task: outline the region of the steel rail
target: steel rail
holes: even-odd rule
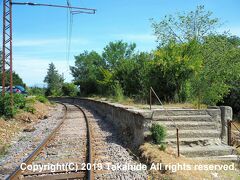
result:
[[[87,152],[88,150],[87,159],[87,164],[90,164],[91,168],[88,170],[87,171],[87,179],[89,180],[93,180],[94,178],[94,174],[92,170],[93,160],[92,154],[93,156],[92,147],[92,143],[91,128],[90,124],[85,112],[84,111],[79,105],[74,104],[74,106],[75,106],[80,109],[84,116],[86,122],[87,130],[87,150],[88,148]]]
[[[36,149],[25,159],[22,163],[30,164],[34,159],[41,151],[52,138],[54,135],[59,129],[65,120],[67,115],[67,106],[65,104],[58,102],[56,103],[62,104],[65,108],[64,116],[63,117],[59,124],[55,127],[53,131],[44,139],[40,145],[38,145]],[[20,167],[21,166],[18,166],[13,173],[10,174],[7,178],[7,180],[13,180],[18,179],[18,176],[21,175],[22,171]]]

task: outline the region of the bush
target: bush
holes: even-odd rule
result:
[[[37,100],[42,103],[47,103],[48,101],[48,99],[46,97],[42,96],[36,96],[36,100]]]
[[[16,109],[23,109],[26,105],[26,97],[25,99],[24,95],[20,94],[14,94],[14,105]]]
[[[6,94],[3,98],[1,95],[0,100],[0,112],[1,116],[5,116],[3,117],[9,118],[13,117],[16,113],[16,109],[14,106],[12,109],[11,104],[11,96],[8,94]]]
[[[0,96],[0,116],[3,116],[7,118],[11,118],[16,114],[19,109],[21,109],[27,112],[33,113],[34,114],[36,110],[33,106],[32,108],[32,104],[34,104],[35,100],[34,98],[27,98],[23,96],[25,95],[19,94],[15,94],[13,95],[14,101],[14,105],[15,106],[11,107],[11,95],[7,93],[4,97]],[[38,97],[37,100],[44,102],[45,102],[48,100],[44,97]]]
[[[118,101],[122,101],[124,98],[123,91],[119,83],[116,83],[116,84],[113,90],[113,95],[115,100]]]
[[[8,152],[8,147],[9,149],[10,145],[1,145],[0,148],[0,158],[7,154]],[[0,143],[1,143],[1,142],[0,141]]]
[[[11,95],[7,93],[4,97],[0,96],[0,114],[1,116],[5,116],[6,118],[10,118],[14,116],[16,113],[18,109],[22,109],[25,108],[26,104],[26,99],[23,95],[19,94],[14,94],[14,107],[11,106]]]
[[[64,96],[68,96],[72,97],[77,96],[78,90],[77,86],[75,84],[71,83],[64,83],[62,87],[62,91]]]
[[[154,142],[154,143],[158,144],[162,144],[165,139],[167,134],[166,131],[165,127],[161,125],[157,124],[153,124],[151,128],[152,138]]]
[[[164,151],[166,150],[166,144],[160,144],[159,146],[159,150]]]
[[[46,88],[32,87],[28,89],[29,96],[30,95],[44,95],[46,90]]]
[[[36,102],[36,98],[34,97],[27,97],[26,100],[26,104],[34,104]]]

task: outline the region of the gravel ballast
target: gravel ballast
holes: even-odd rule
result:
[[[103,165],[103,171],[95,171],[95,179],[115,179],[120,180],[137,179],[141,180],[143,179],[147,179],[148,174],[146,170],[141,169],[135,170],[134,167],[145,165],[138,161],[136,157],[132,155],[128,149],[124,147],[124,143],[114,127],[93,111],[89,109],[84,109],[92,127],[93,139],[95,141],[94,146],[94,163],[99,163]],[[50,112],[51,116],[47,119],[39,121],[38,123],[34,125],[34,132],[21,132],[12,142],[11,146],[8,151],[8,154],[0,159],[0,179],[4,179],[20,165],[23,161],[49,134],[57,125],[60,121],[62,119],[64,110],[62,105],[58,105]],[[75,148],[70,146],[69,146],[69,148]],[[61,160],[61,156],[59,160]]]
[[[49,134],[57,125],[60,121],[63,116],[64,110],[62,105],[56,105],[56,107],[52,108],[50,108],[50,114],[48,118],[39,121],[32,127],[34,127],[34,131],[30,132],[21,132],[13,139],[6,155],[0,158],[0,179],[6,179],[10,173],[12,173],[28,156]]]
[[[144,166],[145,165],[140,163],[134,156],[130,155],[129,149],[125,148],[122,139],[118,134],[116,129],[110,124],[93,111],[88,110],[88,112],[85,108],[86,113],[87,111],[87,116],[93,117],[89,119],[89,120],[93,129],[92,130],[96,138],[96,133],[98,138],[103,137],[104,137],[101,143],[105,144],[104,145],[104,152],[100,155],[102,156],[106,156],[106,159],[100,161],[104,165],[105,169],[103,170],[109,170],[110,168],[110,173],[108,174],[100,174],[96,173],[95,178],[96,179],[118,179],[116,180],[140,179],[138,180],[147,179],[148,174],[147,170],[137,169],[131,169],[131,168],[142,165]],[[99,161],[95,161],[95,163],[98,163]],[[97,160],[98,158],[99,157],[94,158]]]

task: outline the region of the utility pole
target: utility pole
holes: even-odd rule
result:
[[[7,82],[6,72],[9,72],[10,77],[9,81],[10,91],[11,97],[13,92],[12,87],[13,83],[12,76],[12,0],[3,0],[3,30],[2,55],[2,93],[3,97],[5,94],[6,80]],[[13,104],[13,99],[12,102]]]
[[[5,91],[7,79],[6,73],[9,72],[10,77],[9,82],[10,91],[11,97],[11,103],[13,107],[13,78],[12,74],[13,70],[12,61],[12,5],[20,5],[39,6],[57,8],[67,8],[74,12],[70,12],[76,14],[82,13],[91,14],[95,14],[96,10],[97,9],[70,6],[70,4],[68,0],[67,2],[67,6],[63,5],[43,4],[39,3],[23,2],[12,2],[12,0],[3,0],[3,33],[2,46],[3,44],[2,51],[2,96],[5,96]]]

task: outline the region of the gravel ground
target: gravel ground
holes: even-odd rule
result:
[[[54,129],[63,115],[63,106],[61,105],[57,105],[56,107],[51,109],[49,118],[44,120],[41,120],[33,126],[37,129],[36,130],[32,132],[22,132],[17,136],[15,138],[12,142],[7,154],[8,155],[6,155],[0,159],[0,179],[5,179],[12,171],[16,169],[25,158],[36,148],[39,143],[43,141],[46,136]]]
[[[120,180],[139,179],[147,179],[148,174],[147,171],[143,170],[126,170],[122,167],[119,168],[122,170],[114,170],[116,164],[117,165],[130,165],[135,166],[140,164],[132,155],[131,156],[125,147],[124,149],[123,142],[116,132],[118,132],[113,127],[113,126],[108,123],[102,118],[92,111],[88,111],[85,109],[86,115],[92,117],[93,118],[89,118],[90,123],[93,128],[92,130],[96,138],[96,134],[97,134],[97,138],[103,139],[102,142],[98,142],[102,145],[99,148],[104,152],[100,155],[102,156],[106,156],[106,158],[102,160],[98,161],[98,157],[96,154],[95,157],[96,161],[95,162],[96,164],[100,162],[105,166],[104,170],[109,170],[109,168],[114,168],[110,170],[110,173],[102,174],[98,174],[98,172],[95,176],[95,179],[115,179]]]
[[[141,164],[129,153],[129,151],[123,146],[123,142],[116,132],[117,132],[109,123],[92,111],[85,110],[89,120],[92,127],[92,131],[94,138],[94,147],[95,159],[94,163],[99,163],[103,165],[103,171],[95,171],[95,179],[114,179],[118,180],[143,179],[147,179],[148,174],[146,170],[136,170],[124,169],[123,165],[127,165],[133,167]],[[5,179],[33,150],[51,131],[57,124],[63,115],[63,108],[60,104],[56,108],[51,111],[51,117],[46,120],[39,121],[35,126],[36,130],[33,132],[24,132],[20,133],[18,137],[13,141],[10,149],[8,154],[4,157],[0,159],[0,179]],[[115,170],[114,169],[117,165],[121,169]]]

